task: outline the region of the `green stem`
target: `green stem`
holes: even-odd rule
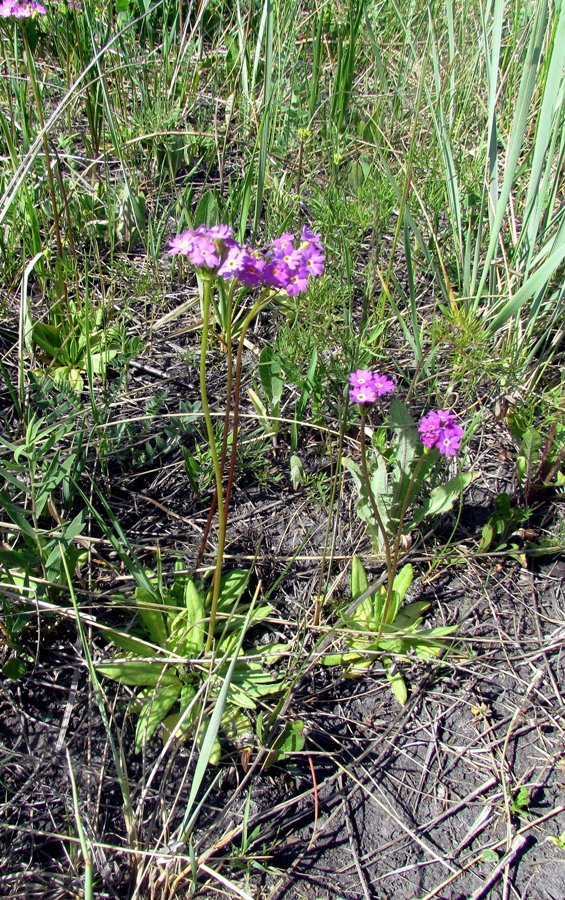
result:
[[[231,408],[231,400],[233,380],[233,339],[232,328],[233,300],[237,282],[234,278],[228,293],[225,334],[225,339],[227,358],[227,370],[226,403],[220,464],[220,469],[223,477],[226,462]],[[195,571],[200,567],[206,548],[212,522],[218,503],[218,496],[215,490],[208,514],[195,564]],[[226,526],[229,501],[226,501]]]
[[[387,592],[375,643],[377,647],[383,636],[394,594],[394,582],[397,572],[405,516],[414,496],[414,488],[418,485],[419,476],[427,454],[423,453],[411,477],[405,493],[399,515],[394,543],[392,549],[389,542],[387,551],[390,556],[390,565],[387,565]],[[372,499],[372,493],[369,487],[369,494]]]
[[[368,469],[365,426],[366,422],[367,410],[362,406],[361,411],[360,438],[361,454],[361,470],[366,486],[369,500],[375,520],[382,535],[389,588],[387,590],[387,599],[383,613],[383,617],[382,621],[384,622],[390,605],[389,598],[389,591],[392,599],[392,594],[390,588],[394,580],[395,570],[393,564],[393,557],[389,537],[372,490],[370,477]]]
[[[61,234],[53,177],[51,169],[49,148],[47,138],[45,131],[45,122],[43,114],[42,100],[37,81],[35,71],[35,64],[30,50],[27,33],[25,24],[22,29],[27,66],[37,109],[37,113],[42,134],[42,141],[46,167],[46,171],[53,212],[53,217],[57,246],[57,257],[62,260],[63,254]]]
[[[259,299],[252,308],[242,322],[236,358],[232,432],[232,442],[229,471],[226,484],[225,507],[225,515],[227,516],[234,480],[237,455],[237,442],[239,423],[240,399],[242,359],[245,338],[249,327],[256,317],[270,303],[270,296],[263,293]]]
[[[203,276],[203,323],[201,343],[200,376],[200,388],[203,413],[210,448],[210,452],[215,478],[218,503],[218,541],[216,562],[212,585],[212,597],[206,651],[210,652],[212,648],[221,583],[221,576],[226,535],[226,520],[221,469],[216,446],[216,439],[209,406],[206,382],[207,349],[210,321],[210,313],[212,289],[212,276]]]

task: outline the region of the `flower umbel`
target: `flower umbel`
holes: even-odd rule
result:
[[[379,373],[370,370],[358,369],[353,372],[349,375],[350,389],[350,398],[352,402],[363,404],[375,403],[376,399],[394,391],[396,386],[391,379]]]
[[[0,17],[5,18],[13,17],[17,19],[28,18],[35,14],[41,15],[45,15],[47,11],[46,7],[41,3],[36,0],[3,0],[0,3]]]
[[[202,226],[182,232],[170,241],[168,253],[171,257],[178,254],[186,256],[195,267],[206,270],[225,279],[235,278],[248,288],[267,287],[283,291],[292,296],[296,296],[307,289],[310,279],[322,275],[324,270],[324,252],[320,238],[304,226],[297,247],[294,233],[284,233],[272,242],[265,253],[240,245],[234,239],[232,230],[229,226],[220,224],[209,228]]]
[[[445,410],[438,410],[429,413],[423,417],[418,427],[421,440],[425,447],[430,448],[436,447],[443,456],[455,456],[459,449],[464,430],[457,422],[457,417],[453,412]]]

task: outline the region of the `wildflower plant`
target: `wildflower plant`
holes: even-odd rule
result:
[[[236,461],[242,353],[247,330],[256,317],[276,296],[294,297],[307,289],[310,279],[324,272],[324,252],[321,239],[305,225],[298,239],[291,233],[284,233],[263,251],[241,244],[234,239],[232,228],[225,224],[210,226],[202,225],[182,232],[171,240],[168,252],[170,256],[183,255],[197,269],[202,282],[202,312],[203,322],[200,364],[200,388],[203,413],[215,476],[216,492],[211,514],[217,504],[218,516],[218,542],[215,574],[213,582],[207,649],[212,647],[224,551],[228,512]],[[223,339],[226,345],[228,369],[222,452],[218,455],[206,384],[208,339],[210,331],[213,297],[218,283],[229,282]],[[253,291],[259,294],[239,324],[239,337],[234,380],[232,347],[233,331],[233,313],[237,301]],[[233,387],[233,413],[230,461],[225,492],[223,481],[227,452]]]
[[[349,376],[349,399],[360,408],[360,463],[346,456],[344,464],[354,478],[358,491],[357,513],[364,522],[375,548],[384,554],[386,567],[386,584],[375,594],[364,601],[349,624],[359,630],[367,629],[370,635],[350,641],[350,656],[343,657],[342,662],[354,662],[353,671],[359,673],[359,652],[364,649],[369,652],[368,665],[372,662],[377,649],[390,649],[403,654],[412,642],[403,640],[388,644],[386,635],[401,625],[410,633],[420,625],[422,608],[412,605],[400,609],[413,578],[412,568],[409,564],[398,570],[402,550],[410,545],[412,533],[425,518],[447,512],[476,476],[472,472],[460,473],[444,481],[443,458],[454,458],[458,451],[465,431],[455,412],[441,409],[427,413],[417,427],[405,404],[396,397],[388,404],[388,397],[395,392],[396,386],[391,378],[371,370],[358,369]],[[375,429],[371,448],[367,447],[366,432],[367,418],[376,411],[389,421]],[[405,689],[397,678],[392,684],[397,698],[402,701]],[[338,664],[331,656],[328,666]]]
[[[269,646],[243,648],[247,629],[270,613],[270,607],[242,602],[249,573],[235,571],[222,573],[227,523],[236,460],[242,352],[247,329],[259,313],[278,295],[294,296],[307,288],[310,279],[323,273],[324,255],[320,239],[305,227],[297,241],[292,234],[283,234],[263,252],[238,244],[230,227],[222,224],[209,227],[202,225],[179,234],[169,243],[169,256],[184,256],[198,272],[202,287],[202,328],[200,362],[200,386],[201,402],[215,484],[215,493],[195,569],[203,556],[212,519],[217,507],[218,523],[216,558],[210,582],[199,584],[190,576],[177,573],[170,588],[165,585],[160,573],[140,573],[136,603],[144,633],[138,637],[105,628],[105,636],[123,651],[121,657],[97,667],[99,674],[138,689],[134,708],[139,715],[134,749],[140,751],[159,726],[163,724],[165,740],[195,738],[200,747],[217,725],[210,762],[218,762],[221,752],[219,733],[223,732],[241,750],[244,761],[253,747],[251,716],[261,698],[281,692],[283,683],[263,667],[279,658],[285,648]],[[222,442],[218,448],[207,389],[208,350],[213,314],[213,297],[225,282],[229,283],[222,340],[225,345],[228,369]],[[288,747],[296,749],[302,742],[300,722],[295,729],[271,748],[270,759],[283,757]],[[240,322],[235,371],[233,360],[233,309],[249,294],[252,303]],[[257,718],[257,740],[262,741],[265,716]],[[231,453],[225,485],[224,479],[230,442]]]

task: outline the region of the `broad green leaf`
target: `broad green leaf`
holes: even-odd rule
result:
[[[475,480],[479,477],[478,473],[472,472],[468,472],[459,474],[444,484],[440,485],[433,489],[429,497],[418,510],[415,511],[413,519],[413,526],[417,525],[426,517],[432,515],[440,515],[450,510],[454,504],[461,496],[465,489]]]
[[[395,433],[394,444],[396,449],[395,460],[395,466],[393,476],[395,504],[402,501],[406,492],[410,488],[411,473],[415,456],[421,452],[421,443],[416,430],[414,421],[407,408],[398,398],[394,398],[391,403],[390,410],[390,424]]]
[[[330,667],[343,665],[354,660],[361,660],[359,653],[349,652],[342,653],[326,654],[321,661],[322,665]]]
[[[134,752],[138,753],[153,734],[158,726],[164,719],[179,697],[182,685],[178,680],[176,684],[169,684],[158,689],[154,694],[144,705],[139,715],[136,730]]]
[[[355,600],[359,598],[368,588],[368,582],[365,570],[361,561],[358,557],[353,557],[352,561],[351,576],[351,591],[352,599]]]
[[[176,654],[190,658],[198,656],[203,651],[205,640],[205,614],[203,602],[193,580],[189,579],[186,584],[184,593],[185,607],[176,614],[167,616],[169,622],[167,648]]]
[[[424,614],[430,607],[430,603],[426,601],[415,601],[402,607],[395,618],[392,623],[393,627],[398,630],[410,628],[421,623]]]
[[[411,564],[406,564],[395,577],[393,584],[393,599],[387,617],[387,624],[392,623],[395,619],[406,596],[406,595],[412,584],[414,576],[414,571]]]
[[[295,491],[305,482],[305,474],[303,465],[300,457],[293,453],[290,458],[290,475],[292,487]]]
[[[408,699],[408,693],[406,683],[402,675],[399,671],[392,673],[389,668],[389,664],[385,664],[385,675],[390,685],[393,694],[401,706],[405,706]]]
[[[108,664],[100,664],[95,666],[97,672],[103,676],[130,686],[154,687],[161,685],[181,684],[174,671],[157,662],[153,663],[141,661],[121,660]]]
[[[244,592],[247,586],[249,578],[249,572],[242,570],[234,570],[222,576],[221,581],[218,609],[221,612],[229,612],[233,611]]]
[[[272,765],[287,758],[292,754],[302,751],[305,745],[304,730],[304,722],[300,719],[287,723],[282,732],[277,738],[267,756],[263,766],[266,769]]]
[[[157,655],[156,650],[141,639],[136,638],[136,637],[114,629],[102,628],[101,632],[106,639],[120,648],[135,656],[150,657],[154,657]]]
[[[166,646],[168,636],[162,611],[159,608],[159,601],[155,591],[150,592],[145,588],[138,585],[135,591],[135,598],[140,617],[151,638],[154,643],[162,647]]]

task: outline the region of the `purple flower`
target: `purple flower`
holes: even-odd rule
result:
[[[308,270],[311,277],[323,275],[324,269],[324,254],[315,244],[310,244],[301,251],[303,265]]]
[[[370,370],[359,369],[352,372],[349,376],[349,382],[353,389],[359,388],[363,390],[370,389],[376,398],[381,397],[395,390],[395,384],[390,378]],[[354,399],[353,395],[354,391],[350,391],[350,399]],[[354,402],[360,402],[355,400]]]
[[[353,388],[358,387],[363,387],[372,382],[373,377],[373,373],[369,370],[357,369],[349,375],[349,380],[350,384]]]
[[[395,390],[395,384],[391,379],[378,373],[373,373],[372,386],[377,396],[380,397],[392,392]]]
[[[264,274],[267,264],[266,260],[257,254],[247,251],[243,265],[240,272],[237,277],[239,281],[246,286],[252,287],[258,286],[264,283]]]
[[[455,456],[459,448],[464,429],[457,422],[456,414],[446,410],[438,410],[429,413],[423,417],[418,427],[419,434],[425,447],[430,448],[436,447],[443,456]]]
[[[5,18],[12,17],[17,19],[30,17],[34,14],[43,15],[47,13],[46,7],[41,3],[36,0],[3,0],[0,3],[0,17]]]
[[[351,388],[349,396],[352,402],[363,404],[371,404],[375,402],[377,398],[377,395],[371,384]]]
[[[233,247],[228,244],[229,249],[226,257],[219,268],[217,274],[226,279],[234,276],[238,276],[242,270],[246,258],[247,252],[244,248],[242,248],[234,242]]]
[[[316,235],[305,225],[302,230],[301,237],[301,247],[305,249],[308,247],[313,246],[321,251],[323,249],[321,244],[320,237]]]
[[[321,239],[306,227],[302,230],[300,247],[295,247],[295,234],[286,232],[272,242],[266,254],[239,245],[233,238],[233,230],[227,225],[220,224],[210,227],[202,225],[179,234],[170,241],[168,252],[170,256],[185,255],[196,268],[203,268],[226,279],[234,276],[246,287],[267,287],[286,291],[289,295],[296,296],[307,289],[310,278],[321,275],[324,270],[324,254]]]
[[[178,235],[170,241],[168,255],[185,255],[196,268],[203,268],[215,272],[220,269],[227,260],[232,250],[241,249],[237,243],[231,238],[232,230],[228,225],[219,225],[208,228],[203,224],[194,229],[190,229]],[[229,277],[228,269],[221,273],[223,277]]]
[[[294,245],[293,243],[295,235],[291,233],[283,233],[280,237],[276,239],[271,243],[271,247],[275,249],[275,251],[282,251],[282,255],[288,251],[286,250],[294,250]]]

